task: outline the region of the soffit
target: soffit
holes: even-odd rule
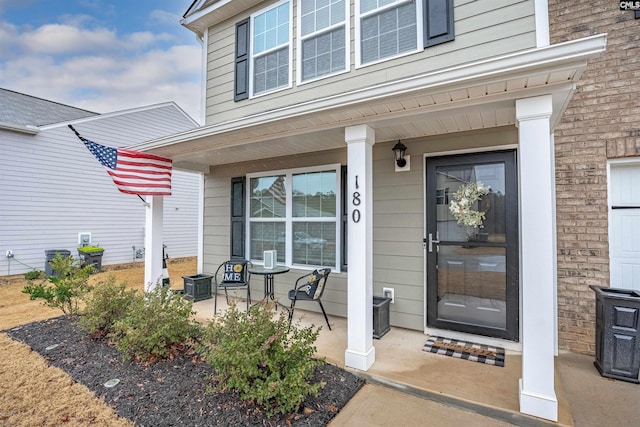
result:
[[[216,1],[205,1],[189,9],[180,23],[187,28],[200,36],[202,36],[208,27],[217,24],[237,15],[246,10],[260,3],[263,0],[218,0]]]
[[[374,127],[376,142],[389,141],[515,125],[515,99],[552,93],[554,105],[552,124],[558,121],[568,102],[571,93],[586,66],[586,59],[604,50],[604,35],[594,44],[600,48],[586,48],[587,53],[578,56],[574,44],[566,51],[575,53],[558,61],[547,57],[534,61],[526,55],[498,66],[496,73],[485,63],[477,64],[472,73],[456,70],[393,82],[323,100],[317,100],[228,122],[209,125],[180,135],[140,144],[139,149],[172,158],[176,165],[200,165],[205,169],[212,166],[341,148],[345,148],[344,127],[365,124]]]

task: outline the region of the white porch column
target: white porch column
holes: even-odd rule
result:
[[[516,115],[519,131],[520,215],[522,314],[522,377],[520,381],[520,412],[551,420],[557,421],[558,404],[554,386],[555,324],[554,318],[556,245],[555,240],[555,190],[553,141],[551,136],[550,119],[552,112],[552,95],[516,100]]]
[[[146,199],[147,204],[146,209],[145,234],[145,254],[144,287],[145,291],[152,291],[157,285],[162,283],[162,267],[163,245],[163,209],[164,201],[163,196],[147,196]]]
[[[347,314],[348,336],[348,345],[345,355],[345,366],[365,371],[375,362],[375,349],[373,345],[372,239],[372,148],[375,142],[375,130],[367,125],[360,125],[345,128],[345,139],[348,151],[347,198],[349,218],[348,227],[348,310]]]

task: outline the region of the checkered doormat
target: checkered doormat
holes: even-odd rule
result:
[[[424,351],[468,360],[497,366],[504,367],[505,361],[505,351],[503,348],[446,338],[433,336],[429,338],[423,349]]]

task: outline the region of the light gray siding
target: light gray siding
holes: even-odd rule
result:
[[[44,269],[46,249],[67,249],[77,258],[78,232],[91,232],[93,244],[104,247],[103,264],[133,262],[133,247],[144,248],[145,206],[137,196],[120,193],[105,170],[65,124],[44,128],[37,136],[7,131],[0,131],[0,262],[0,275],[19,274],[35,269]],[[73,125],[85,137],[97,143],[112,146],[126,146],[193,128],[197,125],[172,103],[153,107],[80,120]],[[200,175],[173,170],[173,196],[165,198],[165,241],[170,257],[197,256],[197,234]],[[4,257],[7,250],[13,250],[14,259]]]
[[[295,81],[293,87],[272,94],[238,102],[233,101],[235,23],[273,2],[265,2],[235,18],[209,28],[206,100],[206,123],[211,124],[299,103],[399,79],[519,51],[535,47],[535,29],[533,1],[509,1],[505,0],[479,1],[460,1],[455,1],[455,40],[403,57],[355,69],[355,57],[353,3],[351,7],[351,67],[349,72],[298,86]],[[292,64],[292,76],[295,76],[295,60]],[[293,57],[297,56],[293,40]]]
[[[389,307],[391,325],[419,330],[424,329],[425,283],[424,252],[422,240],[424,236],[424,154],[484,147],[512,145],[517,144],[517,132],[512,126],[488,131],[470,132],[404,141],[411,156],[411,171],[395,173],[391,148],[395,141],[373,145],[373,295],[382,295],[382,287],[390,287],[395,289],[395,303]],[[248,173],[336,163],[346,164],[346,146],[345,149],[321,152],[303,156],[266,160],[259,162],[214,168],[210,175],[205,176],[204,239],[204,272],[213,274],[219,264],[230,256],[230,185],[232,177],[243,176]],[[327,289],[323,298],[328,313],[345,317],[347,310],[347,272],[341,272],[330,275]],[[280,299],[286,301],[286,292],[293,287],[296,278],[306,272],[299,270],[275,277],[275,290]],[[261,297],[263,291],[262,276],[254,276],[252,280],[252,296]],[[309,304],[305,309],[317,310],[317,304]]]

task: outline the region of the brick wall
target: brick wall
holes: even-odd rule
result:
[[[558,251],[558,298],[559,344],[561,349],[587,354],[594,354],[595,311],[594,294],[589,285],[609,286],[608,219],[607,194],[607,159],[640,156],[640,22],[632,11],[620,11],[618,1],[600,0],[579,3],[560,0],[549,0],[550,39],[552,44],[602,33],[608,33],[606,53],[590,62],[562,119],[555,131]]]

